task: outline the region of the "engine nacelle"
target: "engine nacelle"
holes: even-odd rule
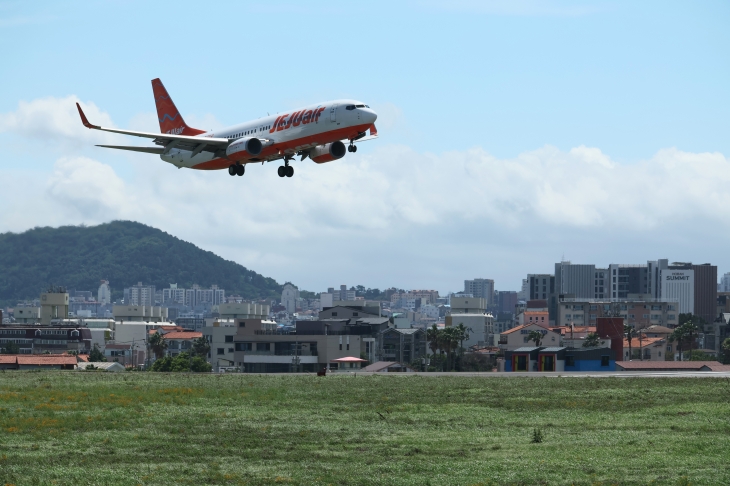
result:
[[[318,164],[333,161],[344,157],[346,150],[345,145],[341,140],[321,146],[317,146],[309,151],[309,155],[312,160]]]
[[[255,137],[245,137],[235,141],[228,146],[226,150],[226,155],[228,159],[236,161],[246,159],[257,156],[261,153],[263,145],[259,139]]]

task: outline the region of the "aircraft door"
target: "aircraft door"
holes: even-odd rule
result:
[[[336,123],[336,118],[337,106],[335,103],[330,109],[330,122],[332,123]]]

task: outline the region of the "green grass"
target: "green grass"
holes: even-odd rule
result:
[[[477,378],[473,377],[336,376],[174,375],[148,373],[0,372],[0,484],[196,484],[417,485],[532,484],[730,484],[730,381],[720,379]],[[536,428],[542,432],[542,442],[532,443]]]

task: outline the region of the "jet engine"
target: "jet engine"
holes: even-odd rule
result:
[[[338,141],[321,146],[318,146],[310,150],[309,153],[310,158],[315,162],[319,164],[328,162],[342,158],[346,152],[345,144],[341,141]]]
[[[245,137],[235,141],[228,146],[226,150],[226,157],[231,160],[237,161],[254,157],[260,154],[262,150],[262,143],[257,137]]]

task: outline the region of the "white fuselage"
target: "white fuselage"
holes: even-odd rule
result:
[[[263,148],[260,154],[253,156],[242,155],[236,162],[240,163],[261,162],[280,159],[317,146],[341,140],[351,140],[363,135],[366,130],[372,126],[377,118],[376,113],[365,104],[354,100],[343,99],[312,105],[287,112],[204,133],[196,137],[227,138],[232,141],[249,137],[256,137],[262,142]],[[170,148],[160,155],[161,159],[178,167],[213,170],[227,168],[231,163],[232,159],[224,154],[201,151],[193,156],[193,151]]]

